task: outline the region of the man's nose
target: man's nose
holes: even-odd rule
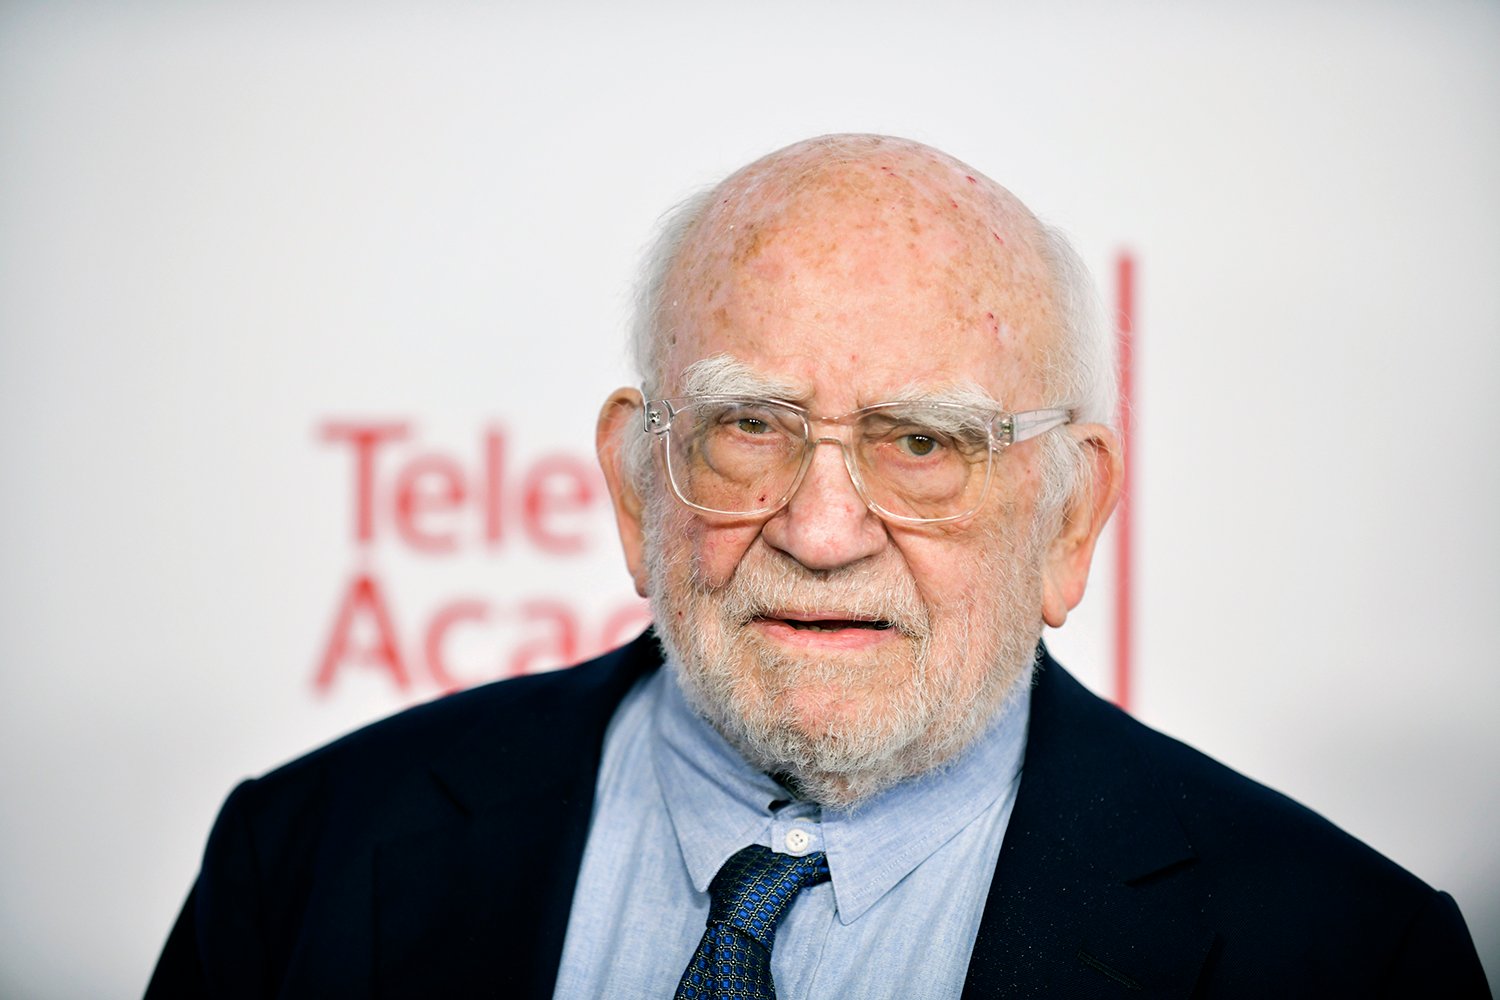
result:
[[[888,543],[885,525],[868,507],[856,489],[845,461],[841,443],[835,438],[820,438],[811,443],[814,450],[809,468],[797,490],[783,509],[766,522],[762,530],[762,538],[809,569],[827,570],[840,568],[877,553]]]

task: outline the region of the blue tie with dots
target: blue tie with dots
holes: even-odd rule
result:
[[[674,1000],[776,1000],[770,966],[770,957],[777,923],[800,890],[830,879],[825,853],[817,852],[801,857],[780,854],[754,844],[739,851],[725,862],[709,886],[711,903],[706,930],[678,986]]]

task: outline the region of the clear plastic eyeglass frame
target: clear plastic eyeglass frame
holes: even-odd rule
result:
[[[826,443],[838,445],[855,490],[869,509],[887,521],[909,524],[931,524],[957,521],[970,517],[981,508],[988,494],[997,454],[1007,448],[1071,422],[1071,411],[1066,408],[1051,408],[1017,412],[996,411],[958,403],[918,400],[873,404],[836,417],[817,417],[804,407],[779,399],[729,395],[703,395],[646,400],[643,411],[644,431],[662,441],[668,480],[674,496],[685,506],[707,514],[733,518],[755,518],[771,516],[786,506],[797,492],[810,467],[817,446]],[[875,500],[864,480],[849,442],[842,437],[812,436],[812,424],[828,424],[847,427],[874,413],[910,408],[915,405],[949,411],[957,418],[966,417],[985,428],[989,438],[982,484],[973,501],[962,511],[937,517],[918,517],[896,513]],[[678,473],[673,466],[671,436],[673,420],[690,406],[707,404],[773,406],[800,418],[803,442],[799,467],[782,494],[763,506],[747,510],[725,510],[701,505],[687,498],[677,480]]]

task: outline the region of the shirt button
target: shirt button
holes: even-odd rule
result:
[[[811,839],[809,835],[804,829],[794,828],[785,835],[784,843],[788,852],[794,855],[801,855],[805,853],[810,845]]]

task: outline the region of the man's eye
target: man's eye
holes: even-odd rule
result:
[[[940,448],[939,440],[929,435],[916,433],[910,433],[901,436],[897,440],[898,447],[907,454],[916,457],[928,457]]]
[[[758,435],[766,433],[770,430],[769,425],[764,421],[758,418],[748,417],[741,417],[736,420],[736,426],[741,432],[752,435]]]

